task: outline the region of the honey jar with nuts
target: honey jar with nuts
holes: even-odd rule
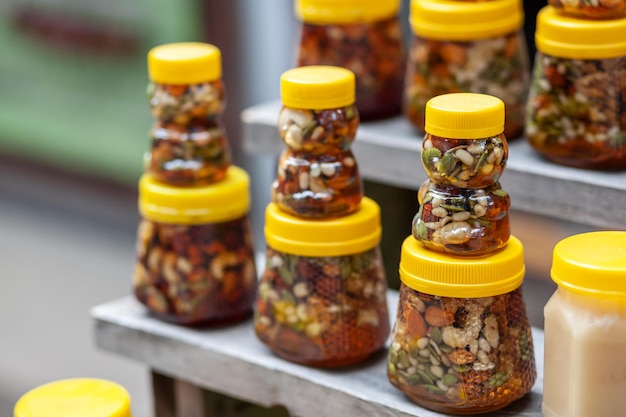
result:
[[[221,121],[221,116],[225,106],[225,92],[222,80],[221,53],[217,47],[210,44],[195,42],[161,44],[151,49],[148,54],[148,67],[150,82],[148,89],[149,106],[155,121],[150,133],[152,142],[150,152],[146,153],[145,163],[147,172],[159,181],[172,185],[183,186],[205,185],[222,181],[232,160],[225,130]]]
[[[521,287],[525,271],[522,243],[512,235],[504,248],[487,256],[461,257],[427,249],[410,236],[403,242],[400,265],[401,288],[396,320],[392,334],[388,357],[388,377],[391,383],[419,405],[442,413],[461,414],[477,414],[498,410],[527,394],[537,378],[531,329],[527,316]]]
[[[521,0],[504,0],[476,2],[441,0],[411,0],[410,25],[413,36],[408,57],[403,107],[406,118],[420,131],[424,131],[425,117],[425,106],[429,99],[442,94],[462,92],[487,94],[498,97],[505,102],[506,120],[504,134],[511,140],[522,137],[525,123],[525,110],[530,79],[530,65],[526,41],[522,30],[524,18]]]
[[[510,235],[510,225],[509,218],[510,198],[499,182],[508,158],[508,145],[504,132],[505,111],[503,101],[490,95],[471,93],[454,93],[437,96],[426,103],[425,135],[422,144],[422,162],[429,179],[422,184],[418,193],[419,209],[412,223],[412,235],[422,244],[432,249],[464,256],[484,254],[498,249],[505,245]]]
[[[349,365],[362,361],[383,347],[390,331],[386,294],[387,286],[379,244],[381,236],[380,207],[372,200],[365,196],[356,212],[342,217],[327,219],[303,219],[282,211],[276,204],[270,204],[266,211],[265,235],[268,246],[265,270],[261,278],[255,308],[254,326],[257,336],[277,355],[292,362],[319,367],[336,367]]]
[[[356,211],[363,195],[363,187],[357,164],[350,147],[355,138],[359,122],[359,113],[355,104],[355,77],[351,71],[343,68],[330,66],[309,66],[290,69],[281,75],[281,97],[283,105],[279,116],[278,131],[287,148],[283,151],[278,164],[277,177],[272,186],[272,201],[288,213],[305,218],[322,218],[346,215]]]
[[[301,23],[297,56],[297,66],[322,65],[338,66],[350,69],[356,76],[356,104],[362,120],[366,121],[386,118],[400,114],[405,66],[405,48],[399,12],[400,0],[294,0],[295,13]]]
[[[257,278],[248,212],[250,203],[248,173],[235,166],[229,166],[224,179],[217,184],[189,187],[176,187],[156,181],[150,174],[144,174],[139,183],[139,208],[142,218],[138,228],[137,243],[137,258],[133,281],[134,294],[139,301],[145,305],[152,314],[162,320],[184,325],[215,324],[231,323],[244,318],[251,313],[257,286]]]
[[[573,17],[587,19],[616,19],[626,17],[626,0],[548,0],[548,4],[561,12],[562,14]]]

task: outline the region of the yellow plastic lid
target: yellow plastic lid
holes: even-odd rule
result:
[[[337,24],[364,23],[382,19],[397,15],[400,7],[400,0],[294,0],[294,10],[297,17],[301,20],[307,23],[320,24]]]
[[[162,84],[196,84],[218,80],[222,77],[221,58],[221,51],[215,46],[210,44],[198,42],[183,42],[166,44],[154,47],[148,52],[148,66],[149,78],[154,82]]]
[[[466,41],[496,37],[515,32],[523,26],[524,16],[521,0],[506,0],[475,2],[469,2],[449,0],[412,0],[411,4],[409,20],[413,33],[422,37],[439,40]]]
[[[19,399],[14,408],[14,417],[131,417],[130,402],[130,397],[127,391],[121,386],[112,382],[99,379],[78,378],[57,381],[46,384],[33,389],[25,394]]]
[[[626,55],[626,18],[601,20],[585,19],[570,17],[551,6],[546,6],[539,11],[537,18],[535,36],[536,48],[542,53],[560,58],[581,59],[605,59],[618,57]]]
[[[504,133],[505,107],[503,101],[496,97],[484,94],[470,93],[451,93],[434,97],[427,102],[425,110],[425,131],[430,134],[441,137],[455,139],[472,139],[492,137]]]
[[[481,256],[456,256],[427,249],[411,235],[404,240],[401,251],[400,268],[400,278],[403,283],[414,290],[433,295],[458,298],[473,298],[486,297],[504,294],[515,290],[522,284],[525,271],[523,247],[520,241],[512,235],[508,241],[505,247],[495,252]]]
[[[157,222],[175,224],[201,224],[225,222],[243,217],[248,212],[250,203],[249,190],[249,175],[242,169],[235,166],[230,166],[224,180],[213,185],[190,187],[175,187],[157,181],[148,174],[144,174],[139,181],[139,211],[144,218]]]
[[[377,203],[364,196],[357,212],[346,216],[329,219],[304,219],[282,212],[275,203],[270,203],[266,210],[265,236],[268,246],[281,252],[310,257],[339,256],[361,253],[374,248],[379,244],[382,232],[380,220],[380,209]]]
[[[558,285],[576,293],[593,296],[604,299],[620,299],[626,303],[626,231],[601,231],[578,234],[568,237],[557,243],[553,252],[553,261],[551,271],[551,277]]]
[[[284,105],[291,108],[321,110],[345,107],[355,102],[355,76],[353,72],[344,68],[333,66],[302,66],[285,71],[281,76],[281,98]]]

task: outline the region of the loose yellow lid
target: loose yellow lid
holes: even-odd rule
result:
[[[522,284],[525,271],[523,247],[520,241],[512,235],[504,248],[483,256],[460,257],[427,249],[411,235],[404,240],[401,251],[400,269],[400,279],[404,284],[413,289],[427,294],[458,298],[477,298],[504,294],[516,289]]]
[[[505,108],[503,101],[496,97],[484,94],[470,93],[452,93],[436,96],[427,102],[425,110],[425,131],[430,134],[441,137],[456,139],[474,139],[492,137],[504,132]]]
[[[78,378],[56,381],[35,388],[25,394],[19,399],[14,408],[14,417],[131,417],[129,393],[121,386],[109,381],[97,379]]]
[[[310,257],[339,256],[357,254],[374,248],[379,244],[382,232],[380,220],[380,209],[377,203],[364,196],[357,212],[346,216],[329,219],[304,219],[282,212],[275,203],[270,203],[266,210],[265,236],[268,246],[281,252]]]
[[[301,20],[307,23],[320,24],[338,24],[361,23],[369,22],[386,18],[397,15],[400,7],[400,0],[294,0],[294,6],[295,14]]]
[[[558,242],[553,251],[553,260],[551,274],[553,281],[573,292],[608,299],[620,299],[626,303],[626,231],[602,231],[578,234],[568,237]]]
[[[206,186],[186,187],[176,187],[158,182],[148,174],[144,174],[139,181],[139,211],[144,218],[157,222],[175,224],[202,224],[223,222],[237,219],[247,214],[250,205],[249,188],[249,175],[242,169],[235,166],[229,166],[225,179],[218,183]]]
[[[355,100],[355,76],[353,72],[344,68],[333,66],[304,66],[291,69],[284,72],[281,77],[281,98],[284,105],[293,108],[318,110],[340,108],[353,104]]]
[[[515,32],[523,26],[524,16],[521,0],[506,0],[475,2],[469,2],[450,0],[412,0],[411,4],[409,20],[413,33],[422,37],[439,40],[466,41],[496,37]]]
[[[546,6],[539,11],[537,18],[535,36],[536,48],[542,53],[560,58],[581,59],[605,59],[626,56],[626,18],[601,20],[585,19],[570,17],[551,6]]]
[[[154,47],[148,52],[148,70],[150,79],[154,82],[162,84],[195,84],[213,81],[220,79],[222,75],[221,60],[221,51],[215,46],[210,44],[198,42],[183,42],[166,44]]]

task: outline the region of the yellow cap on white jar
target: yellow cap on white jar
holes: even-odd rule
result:
[[[148,54],[148,69],[150,81],[161,84],[195,84],[219,80],[222,75],[221,52],[216,46],[207,43],[197,42],[182,42],[180,43],[171,43],[157,46],[151,49]]]
[[[422,37],[437,40],[466,41],[496,37],[515,32],[522,28],[524,20],[522,0],[504,0],[477,2],[442,0],[412,0],[411,4],[409,20],[413,33]]]
[[[505,107],[502,100],[494,96],[475,93],[451,93],[437,96],[432,98],[426,103],[425,112],[425,131],[430,134],[441,137],[455,139],[475,139],[492,137],[504,133]]]
[[[46,384],[33,389],[25,394],[19,399],[14,408],[14,417],[66,417],[70,416],[93,417],[131,417],[129,393],[121,386],[113,382],[99,379],[78,378],[57,381]]]
[[[353,72],[345,68],[334,66],[315,65],[299,67],[285,71],[280,78],[281,98],[283,105],[293,108],[318,110],[339,108],[354,104],[355,100],[355,76]]]
[[[230,166],[224,179],[218,183],[204,186],[180,187],[173,186],[156,181],[150,174],[144,174],[139,181],[139,212],[146,219],[161,223],[194,225],[224,222],[240,218],[247,214],[250,205],[249,188],[249,177],[246,171],[236,166]]]
[[[275,203],[270,203],[266,209],[265,226],[265,236],[268,246],[278,251],[296,255],[312,257],[339,256],[358,254],[374,248],[380,243],[382,231],[380,220],[380,208],[376,202],[364,196],[357,211],[349,215],[327,219],[303,219],[284,212]]]
[[[626,56],[626,18],[601,20],[576,18],[568,16],[552,6],[546,6],[538,12],[535,33],[536,49],[545,54],[561,58],[578,59],[606,59]]]
[[[512,235],[505,246],[497,251],[485,255],[461,257],[427,249],[412,236],[408,236],[402,244],[399,273],[401,281],[409,287],[417,291],[433,295],[457,298],[479,298],[505,294],[516,289],[522,284],[525,272],[523,245]]]
[[[320,24],[337,24],[366,23],[390,17],[398,14],[400,6],[400,0],[294,0],[294,10],[297,17],[301,20],[307,23]]]
[[[592,296],[598,298],[616,300],[626,303],[626,231],[601,231],[578,234],[565,238],[556,244],[553,253],[553,261],[551,271],[551,277],[558,286],[579,294]]]

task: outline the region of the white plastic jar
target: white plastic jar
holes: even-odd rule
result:
[[[564,239],[555,246],[551,274],[552,279],[558,284],[558,289],[545,306],[545,351],[543,413],[544,417],[614,417],[623,415],[626,408],[626,231],[603,231],[579,234]]]

